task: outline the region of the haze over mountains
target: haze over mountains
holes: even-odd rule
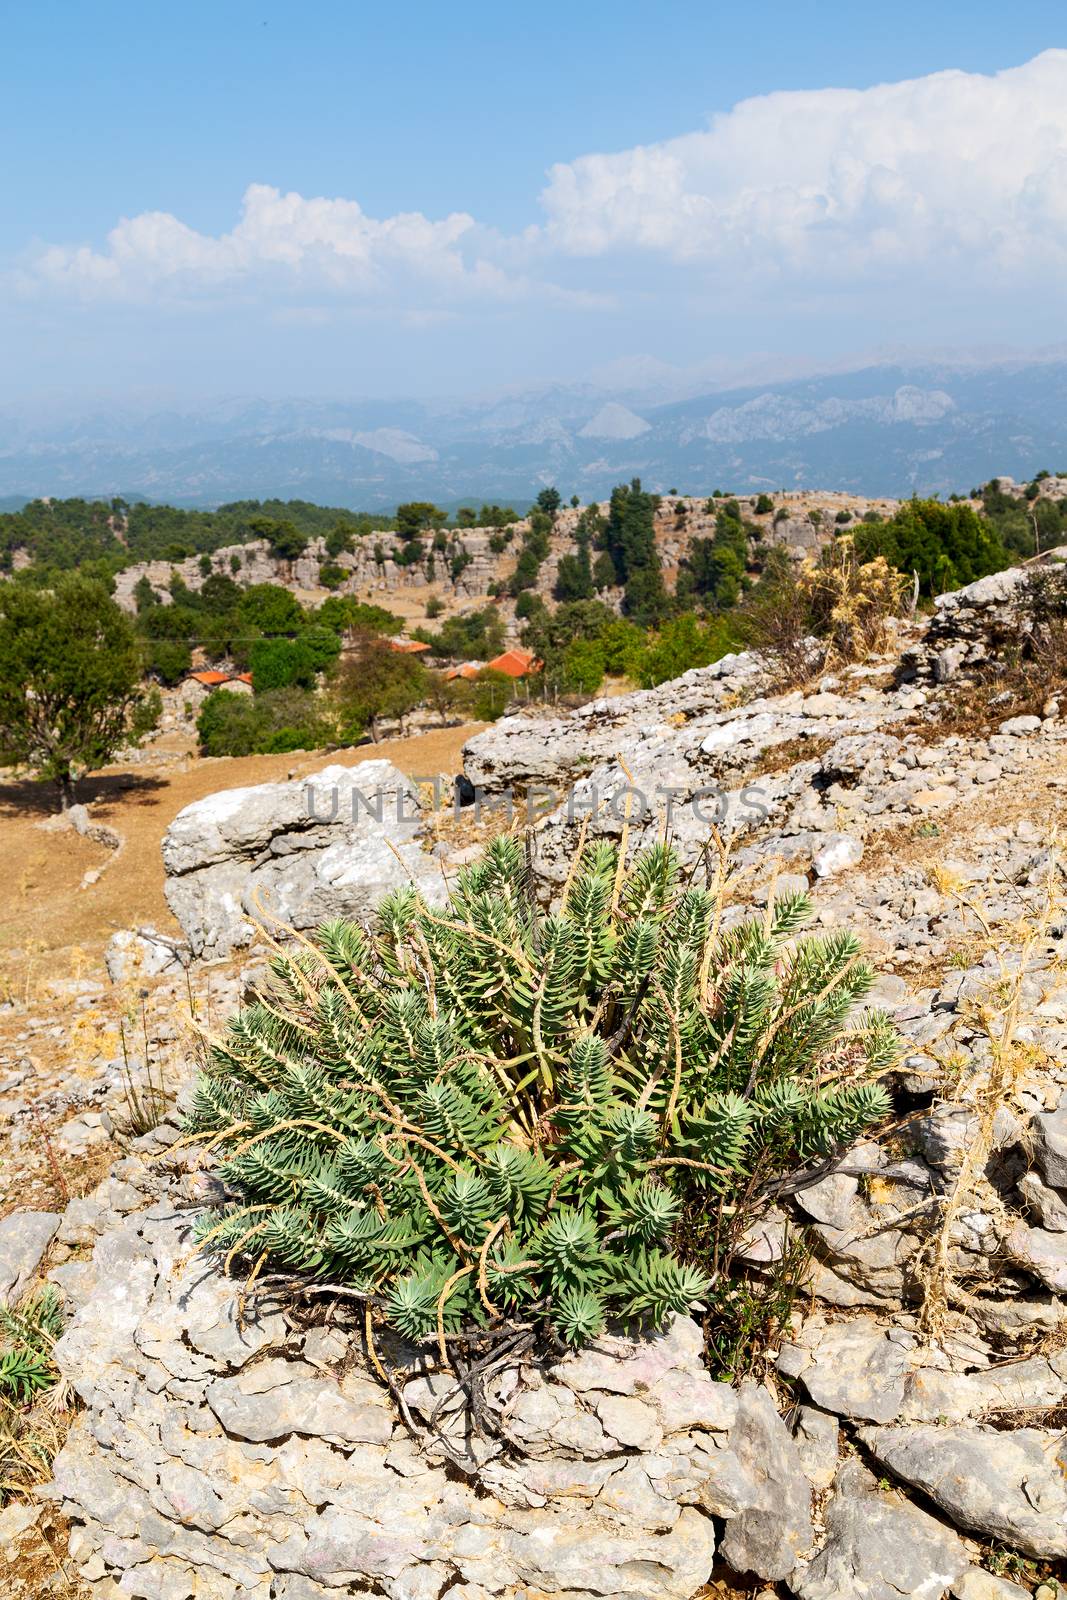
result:
[[[210,505],[245,497],[295,497],[356,508],[383,509],[414,497],[447,502],[476,497],[523,502],[548,482],[584,499],[604,497],[616,482],[637,475],[656,492],[677,486],[689,493],[822,486],[874,496],[960,492],[999,473],[1021,478],[1067,466],[1067,359],[972,365],[922,363],[869,365],[858,370],[670,397],[670,386],[652,370],[621,376],[618,385],[557,385],[481,400],[228,400],[195,410],[144,412],[107,407],[61,422],[39,423],[12,408],[0,412],[0,496],[8,505],[39,495],[139,496],[181,505]]]

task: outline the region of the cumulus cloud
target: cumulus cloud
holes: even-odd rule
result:
[[[1041,251],[1043,264],[1060,270],[1067,250],[1067,50],[1049,50],[1023,66],[989,76],[952,71],[868,89],[779,92],[753,98],[714,118],[706,130],[613,154],[591,154],[552,168],[542,197],[549,245],[579,258],[633,252],[724,269],[852,277],[962,258],[974,267],[1019,268]]]
[[[353,198],[309,198],[257,183],[247,189],[235,227],[218,235],[202,233],[165,211],[120,220],[100,247],[51,245],[29,261],[21,281],[34,292],[157,303],[260,297],[275,317],[315,319],[321,306],[387,307],[414,325],[433,326],[473,306],[527,300],[619,310],[637,287],[645,305],[670,306],[668,268],[697,296],[709,286],[756,305],[768,282],[802,296],[810,286],[880,290],[887,285],[947,283],[1009,292],[1042,276],[1052,285],[1067,265],[1067,50],[1049,50],[1023,66],[989,76],[953,71],[867,89],[777,92],[743,101],[701,131],[612,154],[589,154],[550,169],[541,219],[508,238],[463,211],[435,220],[417,212],[370,218]]]
[[[38,283],[84,295],[125,297],[208,294],[260,283],[302,292],[310,289],[366,298],[394,291],[400,281],[445,294],[506,296],[521,292],[525,285],[478,251],[479,231],[472,216],[456,212],[436,222],[419,213],[402,213],[381,220],[368,216],[355,200],[306,197],[256,183],[245,191],[239,220],[232,230],[217,236],[198,232],[168,212],[149,212],[121,220],[108,234],[104,248],[54,246],[39,253],[28,275]]]

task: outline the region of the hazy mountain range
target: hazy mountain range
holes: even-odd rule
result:
[[[387,508],[406,498],[431,498],[449,505],[464,497],[525,502],[546,482],[586,499],[605,496],[616,482],[637,475],[658,492],[825,487],[872,495],[964,491],[998,473],[1020,478],[1067,467],[1067,359],[974,365],[886,364],[780,382],[710,390],[665,401],[662,381],[550,386],[479,401],[351,400],[232,400],[195,409],[147,412],[108,407],[62,421],[38,420],[15,408],[0,409],[0,496],[7,505],[38,495],[134,495],[181,505],[209,505],[240,498],[293,497],[366,509]]]

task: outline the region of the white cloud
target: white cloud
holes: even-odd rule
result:
[[[1059,269],[1067,250],[1067,50],[1049,50],[1023,66],[989,76],[952,71],[869,89],[778,92],[745,101],[712,120],[707,130],[613,154],[592,154],[552,168],[542,199],[548,218],[546,240],[560,252],[591,257],[637,252],[737,273],[767,269],[785,274],[856,278],[964,259],[970,268],[1021,269],[1041,250],[1043,266]]]
[[[235,227],[218,235],[201,233],[167,212],[147,212],[118,222],[101,247],[56,245],[42,249],[21,273],[20,285],[35,293],[159,305],[240,299],[265,305],[271,317],[314,326],[323,316],[392,314],[411,327],[434,327],[482,305],[532,301],[637,312],[645,318],[678,313],[684,291],[697,311],[713,303],[758,312],[803,304],[813,290],[855,289],[858,305],[882,305],[895,295],[907,310],[922,303],[915,292],[946,284],[988,306],[1020,304],[1019,287],[1043,280],[1055,296],[1067,259],[1067,50],[1049,50],[1023,66],[989,76],[953,71],[865,90],[778,92],[743,101],[699,132],[613,154],[590,154],[552,168],[542,198],[543,220],[505,238],[463,211],[435,220],[414,212],[373,219],[352,199],[309,198],[256,183],[247,188]]]
[[[104,249],[51,247],[39,254],[29,276],[38,283],[84,295],[123,298],[203,295],[262,284],[291,291],[319,290],[347,296],[372,297],[393,292],[402,280],[452,295],[470,293],[504,297],[521,292],[524,285],[476,252],[477,228],[472,216],[456,212],[436,222],[419,213],[402,213],[381,220],[369,217],[355,200],[305,197],[255,183],[244,192],[240,218],[232,230],[217,236],[198,232],[167,212],[148,212],[122,220],[109,232]]]

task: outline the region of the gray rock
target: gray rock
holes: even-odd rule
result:
[[[11,1212],[0,1223],[0,1302],[14,1304],[32,1278],[58,1230],[61,1218],[56,1214],[36,1211]]]
[[[898,1477],[923,1491],[963,1528],[1040,1558],[1067,1556],[1067,1449],[1063,1435],[1025,1428],[1007,1432],[978,1427],[916,1425],[899,1428],[866,1428],[860,1436],[876,1458]]]
[[[1034,1161],[1042,1177],[1051,1187],[1067,1189],[1067,1095],[1054,1111],[1037,1115],[1031,1125]]]
[[[970,1564],[964,1541],[928,1515],[895,1496],[880,1492],[872,1475],[855,1462],[849,1462],[838,1473],[832,1500],[826,1514],[826,1544],[810,1563],[790,1580],[790,1587],[800,1600],[940,1600]]]
[[[814,854],[812,861],[813,870],[819,878],[829,878],[859,863],[863,856],[863,842],[853,836],[841,834],[832,837]]]
[[[257,921],[277,930],[272,918],[303,931],[330,917],[358,917],[368,912],[384,893],[414,880],[427,899],[439,904],[445,892],[438,864],[418,847],[419,799],[413,784],[389,762],[378,760],[351,767],[329,766],[305,781],[227,790],[194,803],[177,814],[164,839],[165,895],[196,957],[220,957],[253,940]]]
[[[1047,1186],[1035,1171],[1029,1171],[1020,1178],[1017,1186],[1021,1195],[1036,1216],[1042,1228],[1048,1231],[1062,1233],[1067,1232],[1067,1201],[1060,1192]]]
[[[163,934],[154,928],[146,927],[136,930],[121,930],[110,936],[105,951],[105,964],[110,979],[114,983],[184,971],[190,960],[190,951],[181,941]]]
[[[293,1433],[317,1437],[342,1446],[387,1443],[393,1432],[393,1420],[382,1394],[368,1385],[355,1397],[350,1397],[337,1383],[321,1377],[302,1363],[271,1359],[255,1365],[239,1377],[222,1379],[208,1386],[205,1400],[229,1435],[258,1442],[276,1440]]]
[[[823,1410],[861,1420],[888,1422],[897,1419],[903,1405],[906,1383],[912,1368],[911,1351],[915,1338],[886,1329],[870,1318],[859,1318],[806,1329],[804,1344],[784,1345],[779,1356],[779,1368],[788,1375],[799,1378],[811,1400]]]
[[[950,1589],[954,1600],[1029,1600],[1030,1591],[996,1576],[978,1567],[970,1567]]]
[[[816,1489],[826,1489],[831,1485],[838,1469],[840,1442],[840,1430],[836,1417],[814,1406],[799,1406],[794,1422],[793,1435],[805,1475]]]
[[[1014,1222],[1004,1237],[1003,1244],[1006,1253],[1042,1284],[1057,1293],[1067,1293],[1067,1234],[1061,1231],[1047,1231],[1043,1228],[1030,1227],[1021,1222]]]
[[[722,1557],[739,1573],[751,1572],[768,1581],[787,1577],[812,1541],[811,1487],[803,1471],[800,1453],[766,1391],[748,1382],[739,1391],[738,1414],[716,1471],[701,1491],[701,1504],[728,1519],[721,1547]]]

